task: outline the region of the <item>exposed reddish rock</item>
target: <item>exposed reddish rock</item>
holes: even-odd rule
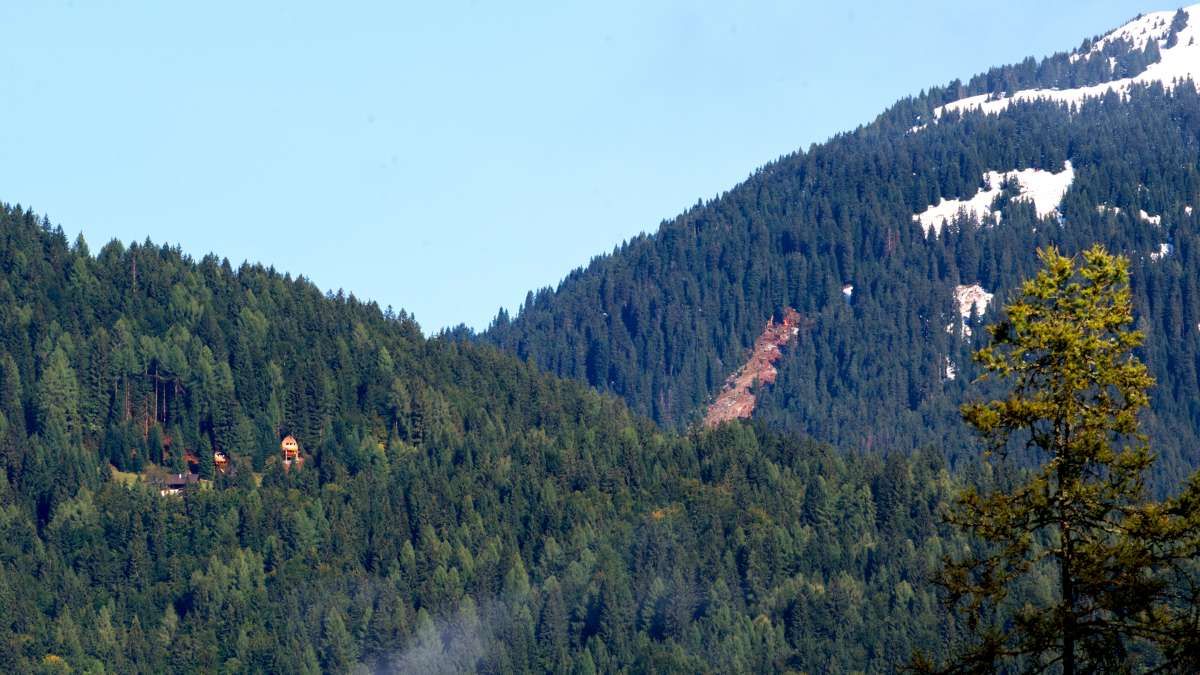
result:
[[[709,406],[703,421],[704,427],[712,427],[729,420],[750,417],[756,404],[756,396],[751,390],[757,385],[774,383],[778,372],[774,364],[782,355],[781,348],[789,342],[798,334],[802,318],[794,309],[788,307],[781,322],[776,324],[772,317],[763,332],[757,339],[747,362],[727,379],[725,385],[715,401]]]

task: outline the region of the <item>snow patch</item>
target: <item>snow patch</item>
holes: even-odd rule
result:
[[[939,235],[945,224],[961,214],[974,219],[982,223],[993,215],[992,206],[1001,193],[999,186],[991,187],[989,182],[989,187],[978,191],[971,198],[964,200],[955,199],[949,200],[942,198],[937,205],[932,205],[922,212],[913,216],[913,220],[919,223],[923,231],[927,236],[932,229],[935,236]]]
[[[948,357],[944,357],[944,369],[945,377],[949,380],[954,380],[956,376],[957,371],[953,363]]]
[[[1027,169],[1015,172],[1008,172],[1007,176],[1016,179],[1020,186],[1021,194],[1015,199],[1023,201],[1032,201],[1039,218],[1044,218],[1056,212],[1063,198],[1073,182],[1074,172],[1071,162],[1066,160],[1063,171],[1056,173],[1035,169]]]
[[[1177,34],[1177,42],[1172,48],[1166,48],[1165,43],[1174,11],[1165,11],[1152,13],[1130,22],[1110,33],[1096,43],[1102,49],[1104,42],[1122,37],[1144,46],[1149,39],[1159,40],[1161,59],[1136,76],[1093,85],[1069,89],[1038,89],[1024,90],[997,97],[990,94],[982,94],[964,98],[934,109],[934,118],[938,119],[945,113],[978,110],[986,114],[998,114],[1017,102],[1048,101],[1077,105],[1090,98],[1096,98],[1113,91],[1124,98],[1132,87],[1159,82],[1169,91],[1179,83],[1191,79],[1200,90],[1200,3],[1184,9],[1189,19],[1186,27]]]
[[[1173,245],[1169,243],[1160,243],[1158,252],[1152,252],[1148,255],[1150,259],[1156,261],[1161,259],[1173,253],[1174,249]]]
[[[1056,212],[1074,179],[1073,166],[1069,160],[1064,163],[1064,169],[1057,173],[1032,168],[1005,172],[989,171],[982,176],[987,188],[978,190],[975,195],[965,200],[949,200],[942,198],[937,205],[932,205],[920,213],[913,216],[913,220],[919,223],[926,236],[931,230],[939,236],[943,226],[961,213],[982,223],[993,218],[998,223],[1000,214],[993,211],[993,205],[1002,192],[1002,187],[1006,180],[1015,181],[1019,188],[1019,194],[1013,200],[1032,202],[1039,218],[1044,218]]]
[[[994,296],[977,283],[968,285],[957,285],[955,291],[955,297],[961,319],[962,335],[967,338],[972,334],[967,322],[971,317],[973,309],[976,315],[981,315],[985,313],[990,302]]]
[[[1139,210],[1139,218],[1143,221],[1156,226],[1161,226],[1162,220],[1161,215],[1150,215],[1144,210]]]
[[[1184,210],[1186,215],[1191,216],[1193,212],[1193,207],[1189,205],[1188,205],[1184,207]]]
[[[854,291],[854,286],[850,284],[843,285],[842,291],[843,295],[849,300],[852,296]]]
[[[1121,212],[1121,207],[1110,206],[1104,203],[1097,205],[1097,212],[1102,215],[1107,214],[1119,215]]]

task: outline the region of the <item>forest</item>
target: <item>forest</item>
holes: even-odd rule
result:
[[[1135,312],[1149,339],[1140,353],[1158,382],[1145,424],[1160,456],[1155,488],[1166,493],[1196,467],[1200,408],[1194,393],[1200,386],[1200,301],[1195,274],[1200,228],[1194,207],[1200,200],[1200,96],[1189,85],[1167,92],[1157,86],[1137,89],[1123,102],[1115,94],[1072,109],[1054,103],[1023,103],[998,116],[972,113],[913,132],[911,118],[888,112],[873,124],[771,163],[721,197],[699,205],[572,273],[557,286],[530,293],[516,316],[502,312],[477,340],[501,346],[531,363],[620,396],[636,411],[676,430],[694,426],[728,374],[739,367],[769,318],[794,307],[809,326],[781,362],[777,382],[761,391],[755,416],[778,430],[800,432],[844,450],[909,451],[932,445],[942,449],[951,465],[978,454],[969,435],[962,434],[957,408],[972,395],[981,396],[970,354],[988,338],[980,327],[993,320],[1011,290],[1037,267],[1036,249],[1053,244],[1071,254],[1098,242],[1132,259]],[[939,236],[925,235],[912,216],[942,199],[966,198],[978,189],[985,171],[1026,168],[1060,172],[1070,160],[1075,177],[1057,213],[1040,219],[1032,205],[1007,192],[998,198],[1001,225],[982,225],[969,216],[948,224]],[[979,284],[997,297],[983,316],[968,317],[966,331],[945,329],[959,318],[954,296],[958,284]],[[946,376],[947,361],[958,371],[954,380]],[[942,102],[925,96],[924,111]]]
[[[0,668],[10,672],[348,672],[360,666],[385,672],[508,672],[719,671],[723,672],[889,670],[917,647],[947,643],[955,635],[925,578],[955,540],[937,513],[955,483],[940,453],[850,453],[758,425],[733,424],[703,434],[675,435],[632,413],[618,399],[551,376],[491,347],[422,337],[412,319],[249,264],[237,269],[211,255],[196,262],[170,246],[108,244],[97,253],[19,206],[0,210],[0,367],[0,462]],[[153,477],[220,450],[230,458],[226,472],[199,461],[200,485],[165,497]],[[283,433],[297,437],[305,463],[284,469],[278,444]]]
[[[945,560],[985,550],[978,538],[947,521],[947,508],[965,491],[1002,491],[1027,480],[1032,461],[1006,468],[985,459],[959,408],[1003,393],[972,360],[1013,294],[1040,266],[1035,251],[1054,245],[1071,256],[1097,243],[1128,257],[1133,321],[1146,338],[1134,351],[1155,381],[1141,425],[1154,455],[1147,493],[1172,496],[1200,464],[1200,292],[1194,271],[1200,261],[1200,98],[1194,86],[1146,86],[1073,106],[1022,102],[1001,115],[951,114],[933,123],[933,108],[963,96],[1104,82],[1133,74],[1162,58],[1153,39],[1142,50],[1118,39],[1083,59],[1064,54],[1004,67],[900,101],[868,125],[772,161],[725,194],[697,205],[527,298],[517,313],[500,312],[484,334],[460,328],[427,339],[412,316],[263,266],[189,254],[168,244],[72,241],[48,216],[14,203],[0,206],[0,671],[42,673],[275,672],[831,673],[896,671],[918,651],[941,660],[967,640],[971,622],[947,611],[935,579]],[[700,429],[704,409],[768,322],[790,310],[800,312],[802,331],[784,350],[775,384],[757,387],[754,419]],[[931,205],[976,194],[987,171],[1062,170],[1070,161],[1074,179],[1056,211],[1042,216],[1009,179],[992,207],[1003,217],[986,223],[964,215],[928,236],[913,217]],[[1054,600],[1054,572],[1033,567],[1008,600],[1038,607]],[[954,289],[976,283],[996,297],[986,310],[960,317]]]

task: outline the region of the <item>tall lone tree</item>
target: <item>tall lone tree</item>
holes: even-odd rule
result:
[[[1061,255],[1053,247],[1039,253],[1045,267],[1022,287],[1020,297],[1006,308],[1007,317],[989,329],[993,342],[974,356],[986,373],[1012,383],[1006,398],[963,405],[963,417],[986,441],[985,457],[1003,460],[1016,451],[1033,455],[1041,465],[986,493],[967,487],[948,517],[982,544],[962,559],[947,558],[939,581],[947,591],[947,602],[961,613],[977,639],[940,670],[960,673],[993,672],[999,668],[1028,672],[1128,672],[1141,669],[1197,672],[1197,595],[1187,590],[1195,569],[1200,481],[1194,478],[1180,496],[1160,503],[1147,501],[1142,475],[1155,459],[1138,427],[1138,413],[1147,406],[1153,379],[1132,351],[1144,340],[1133,324],[1127,260],[1094,245],[1077,259]],[[1053,591],[1042,605],[1012,592],[1036,577],[1055,579]],[[917,670],[939,670],[919,656]]]

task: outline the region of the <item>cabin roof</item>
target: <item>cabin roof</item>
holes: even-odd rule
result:
[[[200,478],[196,473],[171,474],[167,477],[164,482],[167,488],[181,488],[193,484],[198,484]]]

